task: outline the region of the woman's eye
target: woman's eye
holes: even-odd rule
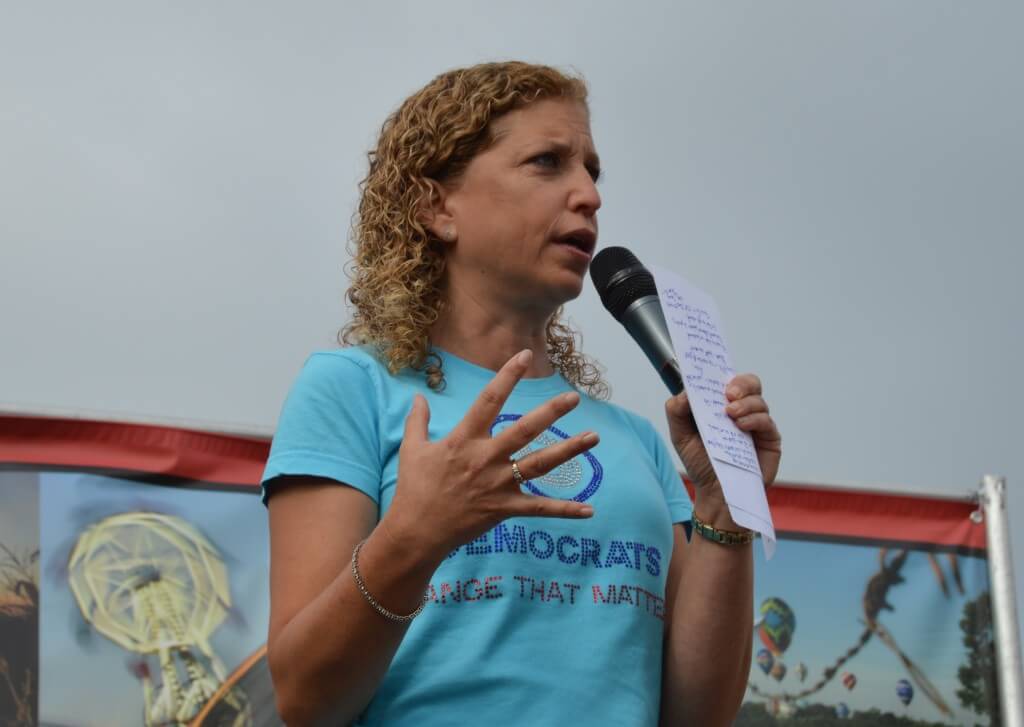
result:
[[[553,152],[546,152],[532,157],[531,162],[538,165],[551,168],[557,168],[560,160],[557,154]]]

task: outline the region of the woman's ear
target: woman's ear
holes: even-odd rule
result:
[[[448,201],[448,191],[439,181],[429,179],[425,180],[432,190],[426,208],[422,214],[423,223],[438,239],[448,244],[452,244],[457,240],[458,234],[454,216],[449,208]]]

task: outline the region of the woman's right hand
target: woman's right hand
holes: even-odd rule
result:
[[[483,390],[459,424],[444,438],[434,443],[428,440],[429,408],[425,398],[417,394],[406,422],[403,440],[400,447],[398,477],[394,499],[378,527],[401,549],[413,548],[438,562],[459,546],[474,539],[510,516],[584,518],[592,516],[592,508],[582,503],[523,493],[514,477],[511,456],[523,448],[579,403],[579,394],[571,391],[550,399],[492,437],[490,429],[512,391],[527,369],[532,356],[528,349],[509,360]],[[539,477],[597,444],[598,434],[585,432],[516,460],[523,480]]]

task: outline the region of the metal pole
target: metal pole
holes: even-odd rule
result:
[[[1005,478],[985,474],[979,495],[985,514],[989,576],[991,584],[991,597],[995,631],[995,647],[997,666],[997,677],[1001,704],[1002,724],[1006,727],[1024,727],[1024,684],[1022,680],[1022,662],[1011,548],[1006,503]]]

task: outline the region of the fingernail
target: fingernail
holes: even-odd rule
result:
[[[575,404],[579,399],[579,394],[575,392],[568,392],[564,394],[563,393],[562,398],[563,402],[570,405]]]
[[[730,397],[735,399],[740,397],[741,393],[740,389],[736,387],[729,387],[727,392]]]
[[[594,432],[586,432],[582,437],[582,441],[584,444],[591,445],[597,443],[599,440],[599,435]]]
[[[526,349],[517,354],[516,359],[517,363],[521,365],[527,365],[530,361],[532,357],[532,350]]]
[[[594,511],[593,507],[586,505],[582,505],[579,509],[579,513],[584,516],[588,516],[588,517],[593,515]]]

